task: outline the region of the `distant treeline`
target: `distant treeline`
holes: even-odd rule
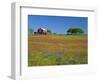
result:
[[[33,28],[29,28],[28,30],[28,34],[46,34],[44,35],[49,34],[58,34],[54,32],[53,33],[51,29],[40,28],[36,29],[38,30],[36,31],[35,32]],[[69,35],[80,34],[84,34],[84,30],[81,28],[75,27],[77,28],[74,27],[72,28],[68,28],[70,29],[66,30],[66,34]],[[61,35],[60,33],[59,35]],[[63,33],[63,35],[64,35],[64,34]]]

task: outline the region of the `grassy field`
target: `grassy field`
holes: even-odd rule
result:
[[[28,66],[39,66],[60,65],[69,65],[74,64],[72,65],[79,64],[87,64],[88,62],[87,47],[87,35],[29,35],[28,38]]]

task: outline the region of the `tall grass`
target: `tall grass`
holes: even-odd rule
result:
[[[39,66],[54,65],[69,65],[74,64],[72,65],[81,64],[87,64],[88,62],[87,47],[87,36],[85,35],[31,35],[33,36],[29,36],[28,47],[29,48],[28,51],[28,66]]]

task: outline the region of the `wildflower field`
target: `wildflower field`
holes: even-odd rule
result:
[[[88,62],[87,45],[87,35],[83,34],[84,35],[66,35],[53,34],[49,35],[28,35],[28,66],[43,66],[58,65],[70,65],[83,64],[87,64]]]

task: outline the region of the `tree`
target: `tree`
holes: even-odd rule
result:
[[[55,35],[58,34],[54,32],[53,34]]]
[[[84,32],[82,28],[70,28],[67,30],[67,34],[83,34]]]
[[[53,32],[49,29],[47,29],[47,32],[50,34]]]
[[[33,28],[28,28],[28,33],[31,34],[35,31],[34,30]]]

